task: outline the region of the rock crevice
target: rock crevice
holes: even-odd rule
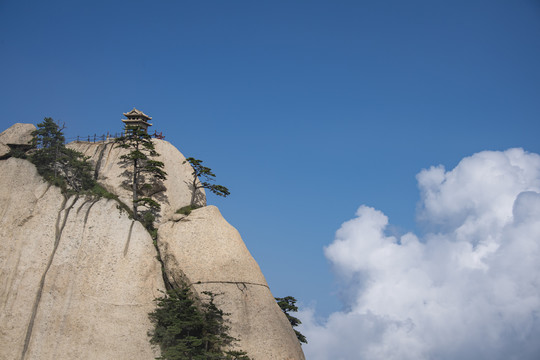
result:
[[[50,268],[59,245],[63,230],[65,226],[70,211],[77,200],[77,198],[72,202],[70,206],[66,208],[68,197],[64,196],[64,198],[57,216],[55,239],[52,250],[37,290],[28,325],[26,332],[25,339],[21,356],[21,360],[24,360],[28,349],[35,319],[39,306],[47,274]],[[61,226],[60,224],[63,212],[64,214]]]
[[[177,222],[171,221],[160,225],[158,232],[158,244],[167,274],[175,281],[190,284],[198,295],[206,291],[221,295],[216,297],[216,303],[224,312],[229,314],[231,335],[239,340],[238,347],[247,352],[252,359],[277,360],[289,359],[303,360],[304,356],[299,343],[293,330],[285,316],[279,308],[258,265],[249,252],[236,229],[227,222],[215,206],[207,206],[192,211],[187,217],[188,221]]]

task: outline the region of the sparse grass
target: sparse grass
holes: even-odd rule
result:
[[[202,207],[203,206],[195,205],[188,205],[183,207],[182,207],[175,212],[175,213],[179,214],[188,215],[192,212],[191,211]]]
[[[185,206],[177,210],[175,213],[179,214],[188,215],[190,214],[192,210],[191,206],[187,205],[189,206]]]
[[[89,196],[95,198],[102,198],[117,201],[117,208],[121,213],[125,211],[128,215],[130,219],[133,219],[133,212],[129,206],[119,199],[118,195],[110,192],[104,187],[96,182],[93,187],[87,190],[76,192],[72,190],[63,190],[69,195],[74,195],[76,194]],[[50,181],[54,185],[58,185]]]
[[[118,196],[112,193],[107,190],[101,185],[97,183],[96,183],[92,189],[90,189],[89,194],[108,199],[111,199],[118,200]]]

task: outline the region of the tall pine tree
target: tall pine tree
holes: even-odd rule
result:
[[[127,125],[124,136],[115,139],[116,147],[126,149],[128,152],[120,157],[121,161],[126,168],[124,174],[127,178],[125,184],[132,190],[132,205],[133,215],[135,219],[142,221],[145,226],[150,226],[155,216],[160,209],[160,204],[149,196],[148,192],[158,182],[166,179],[166,172],[163,170],[164,166],[163,162],[153,159],[159,156],[152,141],[151,136],[143,129],[138,126],[131,126]]]

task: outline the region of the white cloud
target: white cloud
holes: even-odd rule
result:
[[[299,314],[303,324],[300,330],[308,338],[309,344],[303,347],[309,360],[348,359],[540,359],[540,234],[540,156],[516,148],[503,152],[482,152],[464,159],[450,172],[440,166],[421,171],[417,176],[421,197],[418,212],[419,221],[429,230],[421,239],[410,233],[398,238],[384,234],[389,221],[382,212],[366,206],[359,207],[354,219],[345,222],[337,232],[334,242],[325,249],[325,254],[346,286],[348,311],[334,313],[323,322],[316,321],[314,311],[309,309]]]

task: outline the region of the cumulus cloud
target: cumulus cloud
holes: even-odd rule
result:
[[[303,324],[300,329],[310,342],[303,348],[309,360],[346,359],[540,359],[540,234],[540,156],[516,148],[502,152],[484,151],[463,159],[454,169],[447,171],[441,166],[423,170],[417,176],[421,199],[418,209],[418,220],[428,230],[421,236],[409,233],[398,238],[386,234],[388,219],[382,212],[368,206],[361,206],[353,219],[345,222],[337,232],[334,240],[324,251],[347,291],[346,311],[331,314],[325,321],[318,321],[313,308],[300,313]]]

